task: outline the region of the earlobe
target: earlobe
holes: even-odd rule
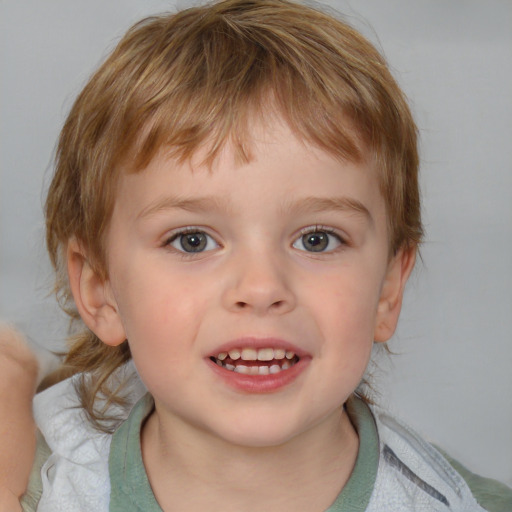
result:
[[[375,342],[385,342],[389,340],[394,333],[397,325],[400,312],[406,283],[414,267],[416,255],[416,246],[409,248],[403,248],[391,259],[389,263],[378,306],[374,338]]]
[[[126,337],[123,325],[119,315],[117,305],[113,296],[109,281],[100,276],[87,259],[86,253],[75,239],[69,241],[67,249],[67,267],[71,291],[80,316],[89,329],[95,333],[105,344],[115,346],[124,342]]]

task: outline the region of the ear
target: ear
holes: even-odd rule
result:
[[[377,342],[385,342],[389,340],[395,331],[397,325],[400,312],[406,283],[414,267],[416,256],[416,247],[400,249],[396,255],[390,260],[382,288],[377,311],[374,339]]]
[[[68,244],[67,251],[67,268],[71,291],[80,316],[89,329],[95,333],[105,344],[112,346],[118,346],[127,339],[109,281],[98,273],[89,262],[85,251],[76,239],[71,239]]]

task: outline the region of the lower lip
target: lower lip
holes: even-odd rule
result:
[[[274,374],[264,375],[248,375],[225,369],[209,359],[206,360],[211,369],[227,384],[238,391],[255,394],[271,393],[279,390],[289,385],[297,379],[307,367],[310,361],[309,357],[302,357],[299,361],[289,368]]]

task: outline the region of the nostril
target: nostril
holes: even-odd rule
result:
[[[267,308],[267,310],[280,310],[284,308],[285,308],[287,302],[284,300],[279,300],[277,301],[271,302]],[[243,301],[239,301],[235,302],[234,307],[238,310],[252,309],[253,305],[249,302]],[[259,307],[255,307],[256,310]]]

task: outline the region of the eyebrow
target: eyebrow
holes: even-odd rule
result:
[[[294,201],[285,203],[281,210],[282,213],[291,212],[295,214],[304,213],[317,213],[325,211],[338,211],[358,214],[373,224],[373,219],[369,211],[363,203],[353,198],[343,197],[307,197]],[[137,216],[137,218],[144,218],[149,217],[163,211],[174,209],[180,209],[192,212],[231,211],[232,209],[228,201],[213,196],[193,197],[166,196],[147,206]]]
[[[284,211],[291,211],[295,213],[317,213],[325,211],[337,211],[354,213],[365,218],[371,223],[373,223],[373,219],[367,207],[360,201],[356,199],[347,197],[308,197],[289,203],[285,205]]]
[[[174,209],[180,209],[193,212],[206,212],[223,210],[226,211],[230,211],[231,209],[230,205],[224,200],[210,196],[187,198],[189,197],[167,196],[152,203],[143,209],[137,216],[137,218],[144,218],[149,217],[163,211]]]

